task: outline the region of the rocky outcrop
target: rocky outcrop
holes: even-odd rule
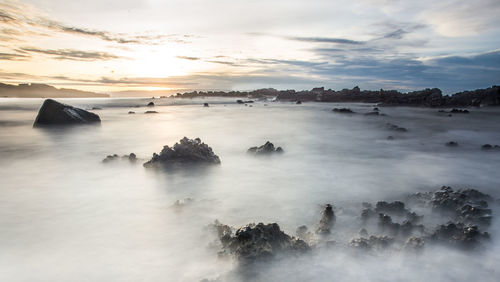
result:
[[[280,147],[275,147],[274,144],[268,141],[263,145],[258,147],[252,147],[247,150],[247,153],[257,155],[268,155],[272,154],[279,153],[279,154],[284,152],[282,148]]]
[[[233,228],[216,222],[211,226],[216,232],[221,244],[221,249],[218,255],[230,255],[236,258],[240,264],[248,264],[265,261],[273,258],[279,255],[285,254],[302,253],[307,251],[311,248],[303,240],[295,238],[284,233],[276,223],[265,224],[261,223],[255,224],[252,223],[238,229],[233,234]]]
[[[137,158],[135,154],[133,153],[128,154],[130,155],[126,155],[120,156],[117,154],[110,155],[106,156],[106,158],[102,160],[103,163],[107,163],[118,160],[127,160],[131,162],[136,162],[137,160]]]
[[[354,113],[351,109],[347,108],[336,108],[332,109],[333,112],[347,114],[352,114]]]
[[[329,204],[327,204],[322,212],[321,220],[320,221],[317,230],[316,228],[316,233],[322,235],[326,235],[331,233],[331,229],[335,223],[336,219],[332,206]]]
[[[155,106],[154,102],[149,102],[147,105],[147,107],[154,107]]]
[[[191,139],[185,137],[171,147],[165,146],[159,154],[154,153],[152,159],[144,164],[144,167],[171,167],[189,165],[217,165],[221,163],[219,157],[213,152],[211,147],[201,141],[199,138]]]
[[[54,126],[61,125],[88,124],[98,124],[101,122],[100,117],[96,114],[89,112],[85,110],[61,103],[51,99],[46,99],[40,109],[36,118],[33,126],[36,127]]]

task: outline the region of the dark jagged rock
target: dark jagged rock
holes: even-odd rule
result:
[[[373,235],[368,238],[360,238],[352,239],[349,243],[351,247],[362,250],[381,250],[386,249],[391,246],[394,242],[394,238],[387,236],[375,236]]]
[[[199,138],[191,139],[185,137],[178,142],[173,147],[165,146],[159,154],[154,153],[152,159],[144,164],[145,167],[161,166],[166,167],[182,165],[213,165],[221,163],[219,158],[208,145],[202,142]]]
[[[149,102],[147,105],[147,107],[154,107],[155,106],[154,102]]]
[[[106,156],[106,158],[102,160],[103,163],[107,163],[113,161],[115,161],[121,159],[127,159],[131,162],[136,162],[137,160],[137,158],[135,154],[133,153],[128,154],[130,155],[126,155],[120,156],[116,154]]]
[[[245,100],[247,101],[241,100],[237,100],[236,102],[239,104],[243,104],[254,103],[254,101],[250,100]]]
[[[351,109],[347,108],[335,108],[331,111],[338,113],[352,114],[354,113]]]
[[[450,141],[446,143],[445,146],[452,147],[457,147],[458,145],[458,143],[454,141]]]
[[[317,229],[315,233],[322,235],[326,235],[331,233],[331,229],[335,223],[336,219],[332,206],[329,204],[327,204],[322,212],[322,216]]]
[[[399,132],[407,132],[408,130],[406,128],[398,126],[394,124],[390,123],[386,123],[386,127],[390,130],[391,130]]]
[[[261,261],[265,261],[273,258],[281,254],[285,254],[302,253],[307,251],[311,248],[303,240],[292,237],[281,231],[279,225],[275,223],[265,224],[259,223],[257,224],[249,224],[238,229],[233,235],[230,227],[226,225],[218,224],[215,227],[222,245],[222,249],[219,255],[231,255],[235,257],[240,264],[249,264]]]
[[[457,114],[466,114],[471,113],[468,110],[464,109],[465,110],[459,109],[454,108],[454,109],[451,110],[450,113]]]
[[[473,248],[478,246],[481,241],[486,240],[490,238],[488,232],[480,232],[478,227],[474,225],[469,225],[467,226],[462,223],[455,224],[455,223],[450,222],[439,226],[438,228],[430,237],[431,240],[450,244],[451,245],[460,247],[468,249]]]
[[[403,202],[399,201],[395,201],[391,203],[389,203],[384,201],[380,201],[376,203],[375,211],[378,213],[386,213],[392,215],[398,215],[400,216],[405,214],[408,212],[405,208],[405,204]]]
[[[500,146],[499,145],[495,145],[485,144],[481,146],[481,149],[484,150],[490,150],[494,149],[496,150],[500,150]]]
[[[415,237],[409,237],[405,243],[404,248],[406,250],[420,251],[424,248],[425,244],[425,240],[423,238]]]
[[[263,145],[258,147],[252,147],[247,150],[247,153],[258,155],[267,155],[277,153],[282,153],[284,152],[282,148],[281,147],[277,147],[275,148],[274,144],[268,141]]]
[[[400,224],[398,223],[394,223],[389,215],[380,213],[379,216],[379,221],[378,225],[382,231],[386,231],[390,233],[393,236],[397,236],[399,232],[400,226]]]
[[[146,111],[145,114],[155,114],[159,112],[156,111]]]
[[[100,118],[98,115],[79,108],[74,107],[69,105],[63,104],[51,99],[46,99],[42,105],[40,109],[33,125],[35,127],[53,126],[60,125],[88,124],[97,124],[101,122]]]
[[[209,104],[208,103],[204,103],[204,107],[209,107]]]

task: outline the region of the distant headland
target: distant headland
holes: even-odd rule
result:
[[[101,94],[93,92],[83,91],[74,89],[56,88],[52,86],[45,84],[29,83],[31,84],[21,84],[17,85],[0,83],[0,97],[27,98],[49,98],[47,97],[56,98],[106,98],[110,96],[106,94]]]

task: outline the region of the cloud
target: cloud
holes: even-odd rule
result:
[[[189,60],[194,61],[202,59],[198,57],[182,56],[175,56],[180,59]]]
[[[1,53],[0,51],[0,60],[16,61],[20,61],[25,60],[29,58],[30,58],[30,56],[21,54],[7,53]]]
[[[119,59],[124,58],[110,53],[105,52],[91,51],[86,51],[71,49],[41,49],[33,47],[23,47],[19,49],[26,52],[42,54],[47,55],[55,59],[60,60],[88,61],[102,61],[115,59]]]

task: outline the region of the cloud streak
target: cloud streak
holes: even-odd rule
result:
[[[125,58],[109,53],[105,52],[91,51],[86,51],[71,49],[43,49],[32,47],[23,47],[19,49],[26,52],[42,54],[47,55],[55,59],[60,60],[88,61],[99,61],[97,60],[103,61],[107,60],[120,59]]]

